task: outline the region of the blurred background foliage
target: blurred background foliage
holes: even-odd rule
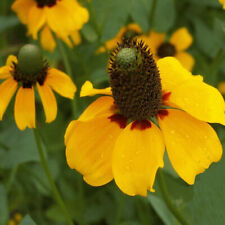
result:
[[[105,0],[93,0],[89,2],[82,0],[81,3],[90,11],[90,21],[81,29],[82,39],[82,44],[74,49],[70,49],[62,43],[66,49],[73,72],[73,78],[78,88],[76,99],[76,117],[80,114],[95,97],[79,98],[79,90],[84,81],[91,80],[98,87],[106,87],[108,83],[108,76],[106,70],[108,57],[108,53],[96,54],[96,50],[106,41],[112,38],[117,34],[121,27],[132,22],[138,23],[146,34],[151,29],[169,34],[182,26],[187,27],[193,37],[194,42],[189,51],[195,58],[194,74],[203,74],[206,82],[217,87],[219,82],[225,81],[225,12],[217,0]],[[127,196],[121,193],[113,182],[103,187],[95,188],[90,186],[83,182],[82,178],[77,172],[70,170],[65,161],[63,136],[67,125],[73,117],[70,108],[70,101],[57,96],[58,104],[58,113],[57,118],[52,124],[44,124],[44,117],[40,99],[37,103],[37,122],[41,130],[41,134],[44,145],[49,166],[59,189],[75,223],[81,225],[179,225],[179,223],[169,210],[162,199],[161,191],[156,182],[155,187],[156,193],[149,193],[147,198]],[[6,225],[16,212],[23,217],[21,225],[49,224],[62,225],[66,224],[64,216],[53,199],[50,188],[40,163],[31,129],[21,133],[14,124],[13,113],[13,105],[12,102],[3,120],[0,124],[0,225]],[[225,225],[225,157],[218,163],[211,166],[205,173],[198,176],[195,185],[189,186],[180,179],[173,170],[166,155],[165,157],[166,165],[164,169],[166,173],[165,181],[172,200],[191,225]],[[0,66],[5,64],[6,57],[10,54],[17,54],[20,47],[27,43],[39,43],[26,36],[26,27],[22,25],[10,8],[14,0],[0,0]],[[43,51],[50,64],[64,70],[62,58],[58,47],[53,53]],[[225,128],[219,125],[214,126],[225,148]]]

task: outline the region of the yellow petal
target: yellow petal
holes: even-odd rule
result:
[[[34,39],[37,39],[37,35],[38,31],[39,31],[46,21],[44,10],[45,9],[39,8],[35,5],[30,9],[28,19],[28,34],[33,36]]]
[[[2,120],[2,118],[7,107],[16,90],[18,85],[16,81],[11,77],[12,78],[7,79],[7,80],[0,84],[0,91],[1,95],[0,100],[0,120]]]
[[[12,67],[14,63],[17,64],[18,62],[17,57],[13,55],[9,55],[7,59],[6,64],[7,66]]]
[[[26,88],[20,87],[16,95],[14,112],[15,116],[15,120],[17,125],[20,130],[24,130],[27,127],[31,128],[35,128],[35,100],[33,87],[31,88]]]
[[[218,90],[223,94],[225,94],[225,82],[221,82],[220,84],[219,82]]]
[[[194,65],[194,58],[189,53],[181,51],[182,52],[178,52],[175,56],[188,71],[192,71],[192,69]]]
[[[50,68],[47,75],[46,80],[45,82],[55,91],[62,96],[68,98],[73,99],[76,91],[76,87],[70,77],[61,71],[54,68]]]
[[[127,29],[128,30],[130,30],[138,33],[142,33],[142,30],[139,25],[135,23],[130,23],[132,24],[128,24]]]
[[[80,97],[93,96],[99,94],[108,95],[112,95],[111,89],[110,87],[103,89],[96,89],[94,88],[92,83],[90,81],[86,81],[83,85],[81,89],[80,96]]]
[[[106,117],[99,117],[92,120],[86,121],[72,121],[67,130],[65,135],[66,153],[67,162],[69,166],[73,169],[75,169],[83,175],[85,181],[89,184],[93,186],[100,186],[110,182],[113,178],[111,165],[112,157],[112,153],[115,142],[118,136],[122,130],[117,123],[111,121]]]
[[[22,23],[27,24],[28,24],[28,18],[29,12],[33,5],[34,6],[36,4],[34,0],[17,0],[13,3],[12,7],[11,7],[13,11],[17,13],[17,15],[21,21]]]
[[[56,44],[55,40],[48,26],[45,26],[43,30],[42,29],[40,39],[42,47],[47,50],[52,52],[55,48]]]
[[[8,66],[2,66],[4,67],[0,67],[0,79],[6,79],[10,77],[11,76],[10,71],[10,67]]]
[[[209,167],[211,163],[219,161],[222,155],[222,147],[216,133],[211,126],[204,122],[198,120],[192,117],[186,113],[182,111],[173,109],[168,109],[168,116],[166,116],[161,120],[159,117],[159,124],[164,136],[167,151],[171,162],[174,168],[181,178],[189,184],[193,184],[195,180],[196,175],[203,172]]]
[[[225,124],[225,115],[224,113],[225,109],[225,105],[223,97],[217,89],[197,79],[193,80],[192,79],[176,87],[171,93],[169,100],[173,104],[187,112],[197,119],[212,123],[218,123]]]
[[[157,55],[157,50],[159,46],[163,43],[164,43],[166,35],[165,33],[158,33],[152,30],[149,35],[150,36],[146,36],[146,38],[144,40],[147,45],[149,45],[150,48],[153,53],[153,54]]]
[[[72,40],[75,45],[79,45],[81,42],[82,41],[81,38],[80,32],[75,30],[75,32],[74,30],[71,34],[70,32],[70,36]]]
[[[137,195],[147,196],[147,190],[154,191],[153,186],[155,178],[156,173],[159,167],[163,167],[163,158],[165,146],[163,141],[161,132],[157,126],[151,122],[151,128],[142,129],[132,128],[132,122],[122,131],[116,142],[113,153],[113,163],[112,161],[113,174],[115,181],[119,188],[125,193],[132,196]]]
[[[92,119],[98,116],[102,116],[103,114],[107,116],[113,115],[116,111],[114,103],[114,99],[111,97],[107,96],[103,96],[99,98],[87,107],[84,112],[83,112],[79,118],[79,121],[84,121]]]
[[[180,51],[185,50],[192,44],[193,40],[191,35],[188,31],[187,28],[183,27],[175,31],[172,35],[170,39],[170,43],[174,45],[175,46],[177,51]]]
[[[41,98],[42,103],[44,108],[46,118],[46,122],[49,123],[56,119],[57,112],[57,103],[54,95],[51,89],[45,81],[43,85],[39,85],[38,81],[36,84],[38,92]]]
[[[157,65],[159,69],[161,80],[162,85],[162,89],[167,92],[169,92],[173,91],[174,88],[185,82],[189,79],[193,78],[192,74],[181,65],[181,64],[176,58],[172,57],[167,57],[160,59],[157,61]]]

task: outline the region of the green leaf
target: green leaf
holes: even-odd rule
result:
[[[8,218],[8,206],[7,195],[5,187],[1,184],[0,185],[0,225],[4,225],[7,224]]]
[[[39,161],[39,157],[34,138],[32,132],[32,130],[28,129],[24,130],[26,131],[21,131],[14,125],[5,127],[1,132],[1,142],[5,145],[6,149],[2,146],[0,146],[0,156],[1,154],[0,163],[0,167],[5,168],[11,168],[19,164],[32,161]]]
[[[36,224],[33,220],[29,215],[26,215],[21,222],[20,225],[36,225]]]
[[[108,6],[106,11],[105,12],[106,14],[104,22],[102,29],[102,41],[104,41],[108,40],[112,38],[118,33],[122,26],[124,26],[125,23],[128,17],[128,14],[130,10],[130,1],[128,0],[122,0],[124,1],[118,0],[109,0],[111,1],[107,1]]]
[[[136,1],[138,0],[132,0],[131,3],[131,9],[130,13],[132,18],[134,21],[135,22],[140,25],[143,30],[143,31],[147,32],[149,28],[149,17],[153,1],[147,0],[142,0]]]
[[[176,218],[173,215],[169,210],[166,205],[164,201],[158,197],[152,194],[150,194],[149,196],[148,194],[148,199],[151,204],[155,210],[158,214],[159,216],[165,224],[166,225],[174,225],[174,224],[178,225]]]
[[[200,175],[197,179],[194,186],[194,192],[195,194],[193,200],[188,204],[187,211],[191,216],[193,220],[193,225],[197,225],[201,224],[208,225],[224,225],[225,217],[225,178],[224,174],[225,168],[225,158],[223,155],[223,159],[218,163],[213,165],[204,173]]]
[[[4,30],[12,27],[20,23],[19,22],[19,21],[17,17],[15,16],[0,16],[0,33],[4,31]]]
[[[206,54],[212,57],[214,57],[218,51],[218,44],[214,41],[216,40],[215,35],[212,31],[213,30],[202,21],[198,19],[196,19],[194,20],[195,32],[195,40],[198,47],[199,48]]]
[[[173,25],[175,21],[176,13],[175,8],[175,4],[174,0],[156,0],[156,2],[153,19],[153,26],[152,28],[157,32],[165,32],[169,30]]]
[[[85,24],[82,30],[81,31],[81,32],[87,41],[91,42],[95,42],[98,38],[98,36],[96,32],[90,24]]]

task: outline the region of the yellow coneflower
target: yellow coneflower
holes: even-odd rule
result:
[[[219,1],[223,6],[224,11],[225,9],[225,0],[219,0]]]
[[[192,44],[193,40],[191,35],[185,27],[182,27],[175,31],[170,38],[169,41],[166,41],[166,34],[164,33],[158,33],[154,31],[150,31],[149,35],[144,35],[139,38],[143,40],[149,45],[149,46],[156,60],[169,56],[171,56],[176,57],[187,70],[191,71],[193,67],[194,63],[194,58],[188,53],[184,51],[189,48]]]
[[[36,86],[39,94],[41,98],[45,113],[47,123],[52,122],[56,118],[57,112],[57,105],[55,97],[52,90],[53,90],[64,97],[73,99],[76,88],[69,76],[62,72],[54,68],[49,67],[47,63],[43,59],[39,48],[34,45],[25,45],[20,51],[18,57],[11,55],[8,57],[6,65],[0,68],[0,79],[5,79],[0,85],[0,121],[2,118],[10,101],[17,90],[14,109],[15,121],[19,129],[23,130],[27,127],[31,128],[35,128],[35,102],[34,87]]]
[[[150,52],[142,42],[131,41],[122,43],[113,51],[111,58],[111,65],[109,69],[111,87],[102,90],[94,89],[90,81],[84,84],[81,91],[81,96],[100,94],[111,95],[101,97],[91,104],[82,114],[79,119],[71,122],[68,127],[65,135],[66,155],[68,165],[82,174],[85,181],[92,186],[101,186],[114,179],[118,187],[125,193],[132,196],[137,194],[146,196],[148,190],[152,191],[156,173],[159,167],[164,167],[163,158],[165,146],[174,169],[184,181],[190,184],[194,183],[196,175],[202,172],[209,167],[211,163],[220,160],[222,153],[222,147],[215,130],[206,122],[225,124],[225,106],[223,98],[217,89],[203,82],[202,75],[194,76],[187,70],[173,57],[166,57],[155,62]]]
[[[89,16],[88,10],[81,6],[77,0],[19,0],[15,0],[14,5],[13,3],[12,8],[17,14],[22,23],[26,25],[28,29],[28,35],[32,35],[33,39],[37,39],[38,32],[41,30],[41,34],[40,36],[42,45],[46,50],[53,51],[56,45],[52,32],[54,32],[58,38],[62,39],[66,43],[71,47],[75,44],[79,44],[81,41],[79,31],[88,20]]]
[[[110,50],[114,49],[116,47],[117,43],[121,43],[124,37],[125,38],[130,38],[135,37],[142,34],[142,30],[139,26],[138,24],[132,23],[128,25],[121,28],[117,35],[112,39],[107,41],[105,44],[107,49]],[[102,46],[96,51],[99,52],[105,52],[105,50],[106,50],[104,46]]]

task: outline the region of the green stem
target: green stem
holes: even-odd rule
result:
[[[159,184],[161,191],[163,197],[167,206],[169,209],[177,219],[182,225],[189,225],[189,224],[185,219],[178,209],[175,206],[169,196],[169,195],[164,178],[164,175],[162,169],[159,169],[158,176],[159,174],[158,178]]]
[[[124,199],[125,200],[123,195],[124,194],[120,193],[119,206],[118,204],[116,216],[115,220],[114,225],[116,225],[120,223],[121,215],[122,215],[122,211],[124,203]]]
[[[156,0],[153,0],[152,5],[150,16],[150,24],[151,30],[153,28],[154,18],[155,11],[156,5],[156,3],[157,5]]]
[[[59,49],[60,52],[62,57],[66,72],[71,78],[73,80],[74,80],[72,74],[72,68],[71,68],[67,54],[61,41],[56,38]],[[76,101],[73,99],[71,102],[72,113],[75,118],[76,115]]]
[[[42,165],[45,173],[50,185],[54,195],[54,197],[56,201],[62,210],[64,214],[67,221],[68,225],[74,225],[74,224],[66,207],[64,201],[63,201],[61,196],[55,184],[49,169],[48,166],[46,158],[45,158],[43,149],[41,145],[41,142],[39,134],[37,129],[33,129],[33,131],[37,147]]]
[[[89,11],[91,15],[93,23],[94,28],[98,36],[99,43],[104,46],[104,47],[107,53],[108,51],[109,53],[109,50],[106,45],[106,43],[101,41],[101,30],[97,22],[96,14],[95,13],[93,8],[92,1],[87,1],[88,7],[89,7]]]

